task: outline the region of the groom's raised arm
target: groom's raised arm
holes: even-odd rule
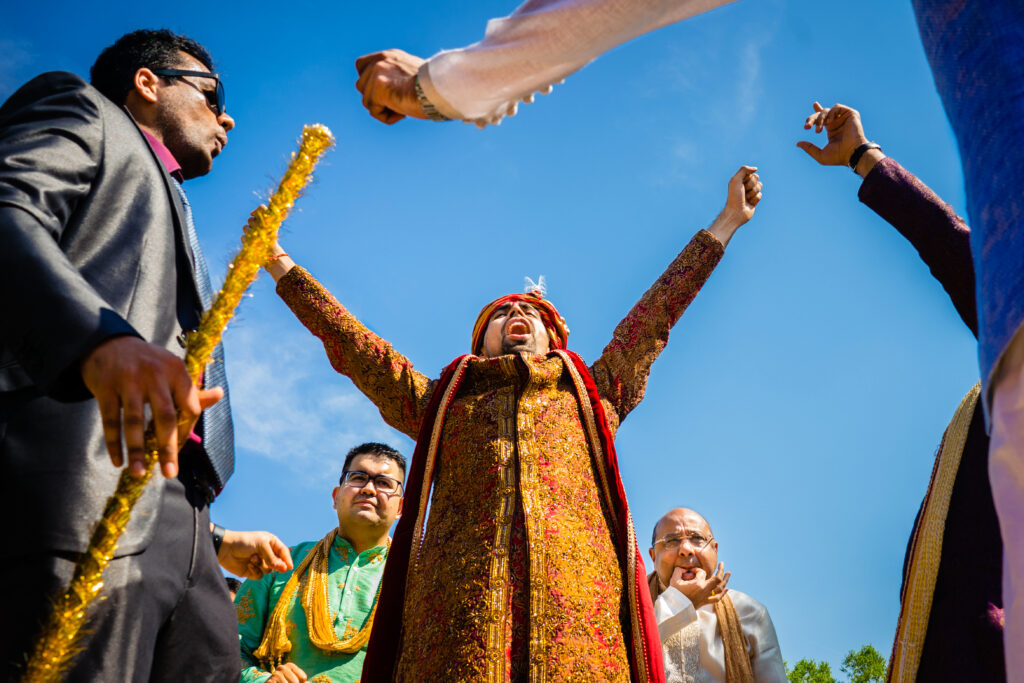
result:
[[[420,422],[436,382],[413,369],[413,364],[405,356],[395,351],[391,344],[368,329],[304,269],[298,266],[278,247],[277,255],[266,267],[277,283],[277,292],[304,325],[323,342],[325,350],[334,369],[350,378],[359,390],[375,404],[386,422],[414,440],[417,436]]]
[[[643,398],[651,366],[668,342],[669,332],[695,297],[721,259],[725,248],[735,231],[749,220],[761,198],[762,185],[754,167],[742,166],[729,181],[726,206],[707,230],[700,230],[616,327],[611,341],[591,369],[600,395],[614,410],[616,417],[608,416],[614,422],[620,422]]]

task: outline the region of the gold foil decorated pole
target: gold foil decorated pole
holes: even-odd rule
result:
[[[107,501],[102,517],[97,524],[86,551],[76,565],[69,587],[55,602],[53,611],[40,633],[27,662],[23,683],[57,682],[63,678],[76,654],[81,650],[80,639],[90,605],[101,596],[103,572],[115,553],[119,538],[130,520],[132,509],[152,475],[158,456],[153,425],[146,429],[146,470],[143,476],[132,478],[126,466],[122,472],[115,492]],[[275,191],[265,206],[261,206],[251,215],[242,238],[242,247],[230,264],[223,285],[210,309],[203,314],[199,329],[188,337],[185,363],[193,382],[198,384],[203,372],[244,294],[270,256],[281,225],[311,178],[312,171],[324,152],[335,143],[328,127],[316,124],[304,127],[298,152],[294,153],[288,168]]]

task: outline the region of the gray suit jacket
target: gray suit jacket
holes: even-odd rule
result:
[[[100,516],[106,497],[114,490],[118,474],[106,452],[97,406],[81,380],[79,362],[97,343],[116,335],[133,334],[183,356],[179,333],[196,326],[201,309],[178,196],[167,173],[129,114],[72,73],[54,72],[41,75],[16,91],[0,109],[0,500],[7,513],[9,538],[0,555],[19,555],[45,549],[81,552],[86,547],[93,522]],[[141,498],[117,553],[123,555],[143,550],[152,534],[164,483],[158,475]]]

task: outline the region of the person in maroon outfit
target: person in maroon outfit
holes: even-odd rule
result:
[[[1006,680],[1001,622],[1002,543],[988,475],[988,447],[982,404],[977,402],[953,487],[943,535],[942,550],[925,640],[916,680],[927,681],[941,680],[1002,681]],[[805,120],[804,129],[827,130],[828,142],[823,149],[803,140],[796,144],[822,165],[850,165],[863,179],[858,198],[898,230],[912,244],[951,299],[959,315],[976,337],[978,333],[973,262],[970,247],[970,229],[952,208],[923,183],[865,138],[858,111],[839,104],[826,109],[814,102],[815,112]],[[904,583],[909,565],[910,545],[904,565]],[[920,510],[914,527],[921,523]]]

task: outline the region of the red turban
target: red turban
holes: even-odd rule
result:
[[[484,306],[477,318],[473,328],[471,347],[472,353],[479,354],[482,350],[485,331],[488,323],[495,310],[506,303],[519,302],[529,304],[539,311],[549,337],[551,349],[565,349],[569,330],[564,320],[558,312],[554,305],[535,290],[527,293],[519,293],[507,295],[499,298]]]

